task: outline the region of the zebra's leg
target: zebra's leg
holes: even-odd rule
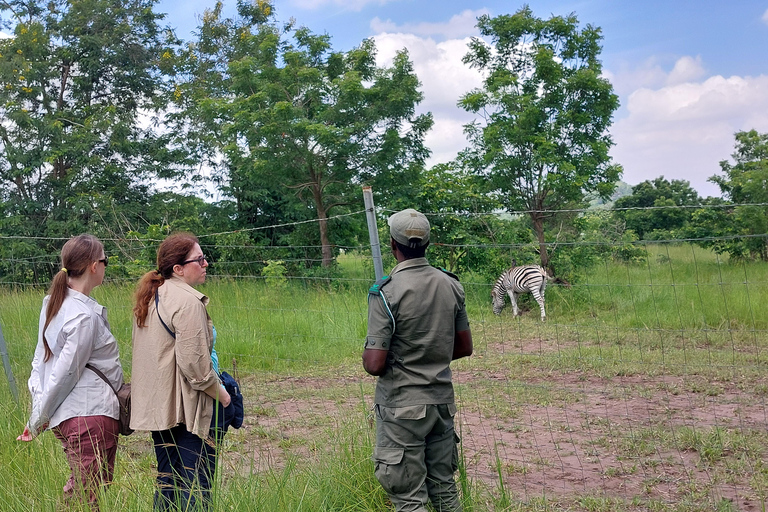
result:
[[[510,298],[512,307],[513,309],[513,316],[518,316],[519,312],[519,310],[517,302],[517,295],[514,291],[508,290],[508,294]]]
[[[540,307],[541,313],[541,320],[542,322],[546,321],[546,317],[544,300],[544,296],[541,289],[532,290],[532,294]]]

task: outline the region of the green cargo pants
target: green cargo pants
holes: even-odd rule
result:
[[[437,512],[462,512],[453,473],[458,469],[458,454],[457,445],[459,439],[455,432],[453,417],[456,411],[455,404],[440,404],[390,408],[377,405],[375,409],[377,422],[376,445],[374,450],[375,476],[389,496],[398,512],[426,512],[429,500]]]

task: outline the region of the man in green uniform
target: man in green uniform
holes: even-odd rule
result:
[[[429,265],[424,253],[429,243],[429,222],[424,215],[410,208],[392,215],[389,220],[392,250],[398,262],[391,273],[372,286],[368,296],[368,326],[363,362],[365,370],[378,378],[375,396],[376,425],[375,474],[398,512],[426,512],[429,500],[438,512],[462,511],[454,478],[458,460],[457,441],[453,418],[456,412],[450,366],[451,360],[472,355],[472,339],[465,307],[465,292],[454,275]]]

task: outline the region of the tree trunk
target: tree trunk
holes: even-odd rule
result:
[[[531,214],[534,232],[535,232],[539,245],[539,251],[541,266],[548,269],[549,263],[549,257],[545,240],[544,231],[544,218],[537,212]]]
[[[333,259],[332,250],[328,235],[327,214],[321,210],[318,213],[319,221],[320,237],[322,249],[322,266],[327,267],[331,266]]]
[[[333,259],[333,255],[328,233],[327,212],[323,204],[322,197],[322,191],[319,186],[313,186],[312,188],[315,205],[319,221],[319,226],[322,257],[322,266],[327,267],[331,266]]]

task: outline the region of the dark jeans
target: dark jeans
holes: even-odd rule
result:
[[[187,431],[185,424],[181,424],[169,430],[151,432],[158,465],[157,488],[154,497],[154,511],[208,511],[211,507],[211,488],[214,477],[216,462],[216,446]]]

